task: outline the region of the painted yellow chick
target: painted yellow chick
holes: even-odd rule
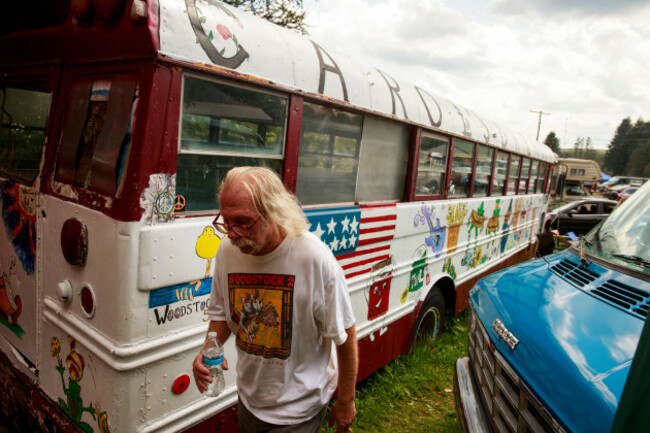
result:
[[[208,226],[204,228],[203,232],[198,238],[196,244],[196,252],[198,256],[207,260],[205,278],[210,277],[211,263],[211,259],[216,256],[221,240],[215,233],[213,227]]]

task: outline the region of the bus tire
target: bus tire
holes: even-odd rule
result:
[[[445,303],[442,291],[437,287],[433,287],[427,296],[419,312],[412,338],[411,347],[413,348],[418,344],[426,342],[433,342],[437,340],[444,327],[445,313]]]

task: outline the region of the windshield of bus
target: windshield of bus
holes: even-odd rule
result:
[[[592,256],[632,270],[650,275],[650,183],[648,183],[613,211],[611,215],[600,225],[591,231],[585,238],[583,245],[584,251]]]

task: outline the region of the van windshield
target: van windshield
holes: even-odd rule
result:
[[[650,275],[650,183],[647,183],[635,193],[625,202],[614,210],[610,216],[600,225],[595,228],[586,236],[583,245],[585,252],[590,255],[618,266],[627,267],[635,271]]]

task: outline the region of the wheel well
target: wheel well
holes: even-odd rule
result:
[[[442,293],[444,297],[445,304],[445,308],[446,312],[451,311],[452,316],[455,312],[456,298],[456,290],[454,282],[450,277],[445,276],[437,281],[430,289],[429,292],[435,288],[433,287],[438,287]]]

